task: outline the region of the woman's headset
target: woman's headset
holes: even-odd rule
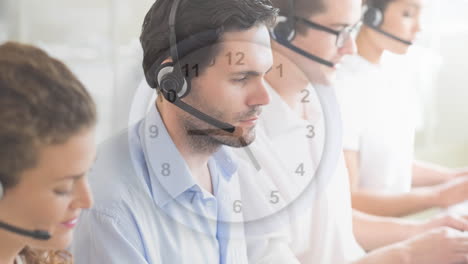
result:
[[[381,8],[375,5],[374,0],[368,0],[366,4],[364,14],[362,18],[364,24],[370,28],[384,35],[393,39],[406,45],[410,45],[414,44],[410,41],[401,38],[393,34],[388,32],[381,29],[381,27],[384,21],[384,10]]]
[[[366,8],[362,19],[364,24],[369,26],[370,27],[380,28],[384,20],[384,10],[383,10],[378,7],[374,5],[372,0],[368,0],[366,4]]]
[[[0,229],[2,229],[21,235],[29,237],[40,240],[48,240],[51,238],[51,234],[48,231],[44,230],[34,230],[21,228],[4,222],[0,220]],[[4,195],[4,186],[2,182],[0,180],[0,200],[2,200]]]
[[[4,192],[4,188],[2,183],[0,180],[0,200],[4,199],[3,198]]]

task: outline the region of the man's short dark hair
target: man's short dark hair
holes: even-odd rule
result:
[[[182,0],[176,13],[176,36],[179,43],[188,41],[194,46],[193,50],[204,48],[195,54],[196,58],[190,58],[190,61],[197,64],[201,73],[217,54],[213,45],[220,41],[224,32],[246,30],[258,25],[263,24],[270,27],[274,25],[277,13],[277,9],[272,7],[270,0]],[[147,74],[153,65],[159,65],[170,55],[169,51],[170,45],[169,37],[170,33],[169,26],[169,15],[173,1],[171,0],[157,0],[148,12],[144,20],[140,41],[144,52],[143,67],[147,80],[150,85],[157,85],[154,79],[155,75],[151,73]],[[208,38],[199,33],[214,30],[214,36]],[[185,54],[181,54],[179,49],[179,56],[182,64]]]
[[[377,8],[383,11],[385,11],[389,4],[389,3],[395,1],[393,0],[366,0],[368,1],[364,1],[364,4]]]
[[[296,16],[305,18],[309,18],[312,16],[325,12],[327,9],[326,5],[325,0],[271,0],[274,7],[279,9],[279,15],[287,17],[289,15],[290,1],[294,2],[295,9],[294,11]],[[301,24],[296,24],[296,32],[300,34],[305,34],[307,28]]]

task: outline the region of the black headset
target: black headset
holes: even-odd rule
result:
[[[290,42],[294,40],[296,34],[295,25],[296,21],[295,20],[295,5],[294,0],[289,0],[288,2],[288,6],[287,17],[283,16],[278,16],[277,21],[278,19],[278,22],[271,32],[272,39],[283,42],[285,41]]]
[[[51,236],[49,232],[44,230],[30,230],[21,228],[8,224],[4,222],[0,221],[0,228],[4,229],[11,232],[21,235],[33,238],[39,240],[48,240],[52,237]],[[2,200],[4,196],[4,187],[2,182],[0,180],[0,200]]]
[[[384,11],[377,7],[373,6],[371,1],[369,0],[369,2],[363,16],[363,23],[368,26],[371,27],[379,28],[383,23],[384,19]]]
[[[406,45],[410,45],[414,44],[411,41],[405,40],[395,35],[385,31],[381,29],[381,25],[383,24],[384,20],[384,10],[374,5],[374,1],[370,0],[368,0],[366,4],[365,11],[362,18],[363,23],[370,28],[384,35],[402,43]]]
[[[176,14],[181,1],[182,0],[174,0],[169,14],[170,46],[170,55],[172,62],[162,64],[154,70],[156,61],[145,74],[149,80],[149,85],[153,88],[157,88],[165,99],[178,107],[188,113],[203,121],[229,133],[234,133],[236,129],[233,125],[223,122],[212,117],[187,104],[180,99],[188,95],[191,90],[191,86],[190,82],[183,74],[179,59],[178,44],[185,51],[191,50],[194,46],[190,39],[185,40],[180,43],[177,43],[176,31]],[[211,29],[198,34],[211,38],[217,34],[217,30]],[[154,80],[158,83],[154,84],[153,80]]]
[[[0,180],[0,200],[4,199],[3,198],[4,192],[4,188],[2,183]]]
[[[156,71],[154,76],[158,86],[162,94],[167,100],[172,102],[176,100],[176,98],[182,98],[189,94],[190,90],[190,82],[183,76],[178,55],[177,43],[176,34],[176,15],[180,0],[174,0],[170,13],[169,17],[170,41],[170,55],[172,59],[172,62],[162,64]]]
[[[291,43],[294,39],[296,35],[296,25],[295,4],[294,0],[288,0],[288,4],[287,17],[283,16],[280,16],[277,18],[278,22],[275,26],[270,32],[271,37],[281,45],[309,59],[329,67],[334,67],[334,63],[330,61],[324,59],[310,53],[296,46]]]

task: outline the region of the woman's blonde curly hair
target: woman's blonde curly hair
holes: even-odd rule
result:
[[[24,257],[26,264],[73,264],[72,255],[68,251],[62,250],[51,250],[47,251],[41,250],[37,250],[26,247],[21,251],[20,256]]]

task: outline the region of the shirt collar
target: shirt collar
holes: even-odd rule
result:
[[[232,177],[237,171],[238,167],[236,163],[233,159],[233,155],[231,151],[231,150],[224,146],[223,146],[216,152],[215,152],[210,160],[209,165],[211,169],[213,169],[218,168],[221,173],[222,176],[228,181],[230,181]]]
[[[188,166],[175,145],[167,130],[159,112],[154,105],[146,115],[139,129],[139,135],[150,177],[152,183],[152,191],[155,201],[159,206],[163,206],[183,193],[190,190],[191,191],[201,192],[201,189],[192,175]],[[237,165],[232,161],[231,155],[226,147],[221,147],[210,159],[208,164],[211,172],[218,171],[226,181],[230,181],[231,177],[237,170]]]

